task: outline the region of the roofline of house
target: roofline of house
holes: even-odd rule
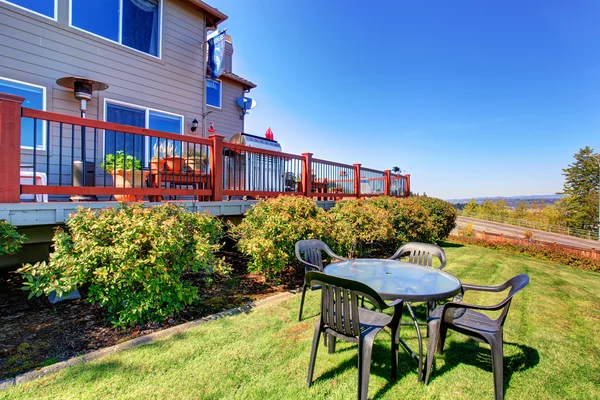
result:
[[[226,78],[242,84],[246,90],[254,89],[258,86],[252,82],[226,70],[223,70],[222,74],[221,75],[222,78]]]
[[[206,28],[208,29],[215,28],[222,22],[226,20],[228,16],[217,9],[200,0],[182,0],[199,9],[204,11],[206,14]]]

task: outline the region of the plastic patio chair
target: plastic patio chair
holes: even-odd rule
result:
[[[297,258],[304,266],[306,272],[313,271],[318,271],[323,272],[324,267],[322,253],[324,252],[333,260],[347,260],[346,258],[338,256],[322,241],[314,239],[308,240],[301,240],[295,243],[295,253]],[[304,301],[307,288],[312,290],[316,290],[320,288],[319,286],[308,286],[305,279],[302,289],[301,303],[300,307],[298,320],[301,321]]]
[[[438,269],[443,269],[446,265],[447,261],[445,252],[442,248],[436,245],[432,244],[416,242],[408,242],[400,247],[389,259],[394,260],[404,256],[408,253],[408,262],[414,264],[431,267],[433,267],[433,259],[434,257],[438,258],[441,264]],[[427,326],[427,322],[419,322],[416,318],[413,310],[409,303],[406,303],[409,312],[415,324],[418,324],[422,326]],[[429,316],[429,312],[436,307],[436,302],[427,302],[426,309],[426,320]],[[429,336],[429,329],[427,329],[427,336]],[[412,324],[406,323],[402,325],[410,325]]]
[[[315,363],[321,333],[330,337],[329,344],[329,354],[334,352],[337,338],[347,341],[358,343],[358,399],[367,399],[373,343],[376,336],[384,327],[388,327],[392,330],[391,361],[391,378],[393,382],[397,379],[398,346],[397,340],[402,310],[402,300],[398,300],[387,305],[377,292],[363,283],[347,279],[336,277],[315,271],[305,273],[307,285],[318,285],[322,287],[321,310],[319,319],[315,327],[307,379],[307,387],[311,386]],[[380,309],[395,307],[393,316],[359,307],[359,297],[365,297]]]
[[[503,376],[503,327],[513,296],[527,285],[530,280],[528,275],[522,274],[512,278],[500,286],[481,286],[462,284],[463,292],[470,291],[501,292],[510,288],[509,292],[506,298],[496,305],[486,306],[463,303],[462,300],[449,302],[433,310],[428,321],[431,334],[428,345],[425,384],[428,384],[436,348],[438,353],[442,354],[448,328],[464,334],[478,341],[491,345],[493,375],[494,379],[495,399],[500,400],[504,398]],[[493,320],[486,315],[474,310],[495,311],[502,310],[498,318]]]

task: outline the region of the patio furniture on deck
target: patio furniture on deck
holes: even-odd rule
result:
[[[476,340],[490,345],[492,353],[492,364],[494,377],[495,399],[500,400],[504,398],[503,375],[503,327],[513,296],[529,283],[529,275],[522,274],[512,278],[500,286],[478,286],[466,284],[462,286],[463,292],[470,291],[501,292],[510,288],[508,295],[504,300],[494,306],[485,306],[463,303],[462,300],[449,302],[433,310],[429,319],[430,330],[431,334],[428,346],[425,383],[428,383],[436,348],[438,353],[442,354],[447,331],[451,329],[464,334]],[[484,314],[473,310],[494,311],[502,310],[499,317],[494,320]]]
[[[20,172],[20,185],[30,185],[34,184],[39,185],[47,185],[47,177],[46,173],[42,172],[35,172],[35,184],[34,181],[34,175],[33,171],[28,171],[21,169]],[[48,194],[37,194],[35,195],[21,195],[21,200],[34,200],[37,202],[48,202]],[[24,168],[29,168],[28,166]]]
[[[415,302],[424,302],[441,300],[449,298],[459,293],[461,288],[461,281],[454,276],[441,270],[409,263],[386,259],[357,259],[333,263],[324,268],[324,273],[342,278],[355,280],[365,284],[372,288],[385,300],[399,300]],[[424,361],[422,339],[419,326],[415,321],[419,348],[418,355],[398,336],[394,339],[394,344],[401,344],[418,364],[418,381],[422,382]],[[414,314],[410,316],[416,321]]]
[[[308,240],[301,240],[295,243],[295,252],[297,259],[305,266],[305,272],[314,271],[318,271],[322,272],[324,267],[323,262],[322,252],[325,252],[332,260],[347,260],[347,259],[336,254],[322,241],[314,239]],[[300,309],[299,314],[299,321],[301,321],[304,301],[307,288],[314,290],[320,289],[320,286],[308,286],[305,279],[303,284]]]
[[[416,242],[408,242],[400,247],[389,259],[391,260],[395,260],[408,254],[408,263],[431,267],[433,267],[433,259],[434,257],[438,258],[441,264],[438,269],[443,269],[446,265],[447,261],[445,252],[442,248],[436,245],[432,244]],[[415,324],[418,324],[422,326],[427,326],[427,322],[420,322],[417,320],[410,304],[407,301],[406,305]],[[437,304],[434,302],[426,302],[426,320],[429,316],[430,311],[434,309]],[[429,329],[427,329],[427,336],[429,336]],[[410,325],[409,323],[405,323],[402,325]]]
[[[177,172],[161,170],[162,171],[151,170],[149,176],[149,182],[152,187],[156,188],[160,188],[161,184],[165,183],[170,185],[171,187],[184,186],[192,186],[193,189],[204,189],[209,187],[209,183],[210,175],[206,173],[194,170]],[[149,201],[157,202],[162,200],[162,196],[149,196]],[[199,200],[197,195],[195,200]]]
[[[364,284],[356,281],[336,277],[315,271],[306,272],[306,283],[311,286],[318,285],[322,287],[321,310],[319,319],[315,327],[307,379],[307,386],[311,386],[316,358],[321,333],[329,336],[329,353],[333,353],[337,338],[347,341],[358,343],[358,399],[367,399],[373,343],[376,336],[384,327],[389,327],[392,332],[392,338],[396,338],[402,311],[402,301],[400,300],[388,305],[375,290]],[[359,297],[366,297],[380,309],[395,307],[393,316],[359,307]],[[391,354],[391,379],[395,381],[397,373],[397,359],[398,345],[392,339]]]

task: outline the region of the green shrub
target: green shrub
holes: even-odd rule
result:
[[[19,234],[15,226],[14,226],[9,222],[5,220],[0,220],[0,255],[11,254],[15,253],[21,249],[23,243],[26,239],[25,235]]]
[[[430,197],[415,197],[414,199],[424,207],[431,218],[434,229],[434,242],[445,240],[456,226],[456,221],[458,214],[455,208],[449,203],[441,199]]]
[[[23,266],[19,271],[25,280],[25,289],[33,296],[47,295],[54,291],[60,296],[84,285],[89,285],[88,301],[106,308],[110,319],[116,326],[122,326],[161,320],[178,311],[198,298],[197,288],[181,280],[182,273],[189,271],[223,271],[224,265],[213,254],[219,250],[223,231],[222,223],[215,217],[201,213],[188,213],[182,208],[172,205],[145,208],[138,204],[122,204],[118,207],[96,211],[79,207],[67,223],[68,231],[57,229],[54,239],[54,251],[50,256],[50,262]]]
[[[242,253],[251,257],[248,267],[249,271],[263,273],[270,278],[274,278],[295,260],[294,246],[296,241],[306,239],[322,239],[325,235],[326,230],[325,219],[325,211],[319,208],[311,199],[292,196],[280,196],[273,199],[263,200],[254,205],[246,214],[242,222],[236,226],[230,225],[230,235],[237,240],[237,247]]]
[[[382,196],[368,200],[377,206],[388,211],[390,213],[389,217],[395,232],[395,248],[407,242],[412,241],[431,243],[435,241],[435,228],[433,220],[425,208],[415,197],[403,198],[397,198]]]
[[[338,202],[327,214],[331,227],[329,245],[340,255],[356,258],[368,256],[382,247],[395,246],[396,242],[396,236],[390,211],[377,205],[374,201],[353,199]]]

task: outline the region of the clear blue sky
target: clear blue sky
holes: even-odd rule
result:
[[[259,104],[246,118],[246,132],[263,135],[269,125],[287,153],[313,152],[316,157],[382,169],[398,166],[411,174],[413,191],[447,199],[478,196],[549,194],[562,190],[563,171],[579,148],[588,145],[600,151],[600,1],[445,0],[427,1],[356,1],[206,0],[230,16],[220,27],[227,28],[234,41],[233,71],[259,85],[250,95]]]

